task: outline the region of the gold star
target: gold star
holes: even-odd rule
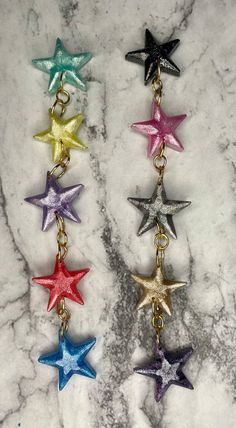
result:
[[[51,144],[53,161],[58,163],[61,159],[64,151],[72,148],[85,149],[87,148],[77,136],[76,133],[84,118],[82,114],[78,114],[66,120],[62,120],[57,114],[50,109],[49,112],[49,117],[51,121],[51,125],[49,129],[38,134],[34,135],[34,138],[40,141]]]
[[[171,298],[171,293],[176,289],[186,285],[186,282],[174,281],[169,280],[165,278],[163,273],[162,266],[157,266],[153,273],[150,277],[132,274],[132,278],[139,284],[142,286],[143,292],[137,306],[137,310],[147,305],[152,303],[153,299],[154,299],[157,305],[162,309],[169,315],[171,316],[172,311]]]

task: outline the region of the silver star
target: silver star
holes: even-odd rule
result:
[[[163,183],[159,184],[159,182],[155,188],[155,189],[151,198],[127,198],[130,202],[143,212],[144,215],[138,231],[138,237],[144,233],[152,228],[158,224],[159,226],[163,228],[165,232],[175,239],[177,238],[176,232],[172,218],[172,216],[192,203],[189,201],[183,201],[169,200],[167,199]]]

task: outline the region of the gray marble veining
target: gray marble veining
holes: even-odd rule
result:
[[[236,36],[235,22],[236,4],[231,0],[217,1],[183,0],[125,0],[121,1],[101,0],[21,0],[2,1],[0,5],[1,62],[0,67],[1,97],[0,228],[1,243],[0,290],[0,364],[1,370],[0,419],[2,428],[109,428],[234,428],[236,417],[235,395],[236,337],[235,331],[236,235],[236,177],[235,72]],[[78,135],[89,145],[89,152],[72,151],[71,167],[61,183],[64,187],[81,181],[86,186],[78,204],[82,225],[67,224],[70,245],[68,259],[69,269],[90,266],[92,271],[80,287],[85,303],[84,308],[68,301],[72,316],[70,332],[75,341],[96,335],[98,342],[88,358],[98,374],[96,382],[75,375],[63,392],[57,392],[57,371],[37,363],[38,355],[53,349],[57,341],[58,320],[55,313],[46,313],[47,292],[30,282],[32,275],[43,275],[52,270],[56,248],[55,227],[45,233],[40,231],[41,213],[23,202],[25,196],[37,193],[44,184],[45,173],[51,165],[50,147],[31,139],[35,131],[46,129],[48,108],[53,103],[47,93],[47,76],[31,67],[31,58],[51,55],[58,35],[70,51],[92,51],[93,59],[82,71],[88,82],[88,91],[85,95],[71,87],[72,100],[67,116],[81,110],[87,118]],[[130,277],[130,272],[151,273],[154,258],[152,230],[138,239],[136,233],[140,218],[139,213],[127,202],[127,196],[151,195],[155,180],[155,172],[146,156],[147,139],[129,129],[131,123],[150,118],[151,90],[143,85],[143,67],[124,61],[125,52],[143,47],[146,26],[163,42],[171,38],[180,38],[181,42],[172,58],[182,71],[179,78],[163,74],[164,92],[162,107],[170,116],[186,112],[189,116],[177,132],[186,150],[181,154],[168,150],[168,163],[165,184],[170,199],[193,200],[191,207],[179,215],[175,222],[179,240],[170,245],[166,257],[168,275],[186,280],[189,286],[173,294],[173,317],[167,319],[163,337],[166,347],[172,349],[192,343],[195,351],[185,368],[185,373],[194,386],[194,391],[172,386],[160,404],[155,403],[153,380],[133,373],[133,369],[153,353],[153,333],[150,323],[150,310],[134,311],[140,291]]]

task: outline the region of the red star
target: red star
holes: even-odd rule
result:
[[[49,289],[50,293],[47,310],[50,311],[61,299],[65,297],[70,299],[80,304],[84,304],[83,300],[79,292],[76,287],[78,282],[89,272],[89,269],[87,268],[80,270],[72,271],[68,271],[65,264],[63,260],[59,260],[57,256],[56,259],[54,273],[51,275],[40,277],[36,277],[32,278],[33,281]]]

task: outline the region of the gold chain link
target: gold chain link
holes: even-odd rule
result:
[[[60,317],[61,323],[60,331],[60,335],[63,339],[65,333],[67,332],[70,318],[71,316],[69,311],[65,306],[65,300],[63,297],[58,304],[57,307],[57,312],[59,319]]]
[[[65,149],[63,149],[62,154],[62,156],[59,162],[54,166],[50,172],[50,175],[54,175],[56,179],[60,179],[65,173],[67,169],[70,162],[70,158],[69,151]],[[55,175],[55,174],[58,169],[62,169],[61,170],[58,175]],[[63,142],[61,141],[62,146],[63,146]]]
[[[165,250],[166,250],[169,244],[169,238],[168,236],[162,228],[157,223],[157,231],[154,238],[154,244],[156,248],[156,260],[157,266],[162,266],[165,254]]]
[[[167,164],[167,159],[165,155],[164,156],[165,145],[163,141],[162,142],[159,149],[159,153],[155,155],[155,156],[153,159],[153,164],[158,173],[158,184],[161,184],[163,181],[164,172]]]
[[[58,252],[57,256],[59,261],[62,260],[64,260],[67,254],[68,250],[68,237],[66,232],[65,231],[65,227],[64,218],[61,216],[56,212],[55,214],[58,231],[57,234],[57,238]]]
[[[60,80],[60,86],[56,93],[56,98],[52,106],[51,111],[53,114],[56,108],[56,107],[60,107],[60,111],[58,113],[60,117],[62,117],[66,110],[66,106],[69,104],[70,100],[70,93],[64,89],[63,82],[63,73],[61,73]]]
[[[154,298],[152,300],[152,325],[155,330],[156,334],[156,339],[158,347],[160,343],[160,339],[161,331],[163,329],[164,325],[164,321],[162,309],[158,307],[158,306]]]
[[[161,73],[160,66],[160,61],[158,61],[157,64],[157,71],[152,81],[152,89],[154,93],[154,98],[158,106],[160,106],[161,102],[162,95],[163,91],[163,85],[160,77]]]

